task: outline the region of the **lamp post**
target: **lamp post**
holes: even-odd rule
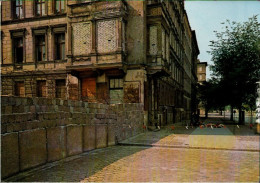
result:
[[[260,81],[258,82],[257,83],[257,92],[258,96],[256,100],[256,131],[259,135],[260,133]]]

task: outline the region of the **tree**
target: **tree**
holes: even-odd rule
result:
[[[242,109],[242,105],[248,103],[256,98],[256,81],[258,81],[260,77],[260,25],[257,19],[257,16],[254,16],[247,21],[243,23],[231,22],[228,20],[224,23],[225,27],[223,32],[214,31],[216,35],[217,39],[216,41],[211,41],[211,50],[212,60],[214,64],[211,68],[213,72],[213,76],[217,77],[222,85],[222,89],[225,90],[225,98],[227,103],[233,107],[238,108],[240,113],[239,122],[241,125],[242,121],[241,115]]]
[[[223,92],[223,86],[221,82],[217,79],[215,78],[213,78],[208,81],[203,82],[201,86],[200,84],[198,88],[199,96],[199,100],[205,109],[205,114],[207,119],[208,113],[208,111],[212,109],[223,110],[224,106],[227,105],[225,96]]]

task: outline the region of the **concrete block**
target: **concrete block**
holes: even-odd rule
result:
[[[7,106],[8,104],[8,97],[1,96],[1,106]]]
[[[13,110],[12,112],[13,109],[12,106],[6,106],[5,109],[5,114],[12,114]]]
[[[30,130],[22,132],[19,133],[19,139],[20,159],[20,166],[21,170],[23,170],[37,166],[43,164],[45,164],[47,160],[47,156],[46,139],[46,130],[44,129],[37,129],[35,130]]]
[[[108,128],[108,146],[112,146],[116,144],[115,139],[115,126],[113,125],[109,125]]]
[[[83,149],[83,140],[82,142],[83,138],[82,138],[83,133],[82,126],[74,125],[76,126],[72,125],[74,126],[68,126],[67,129],[67,155],[69,156],[78,154],[82,153]]]
[[[19,151],[18,146],[19,148],[18,141],[18,133],[8,133],[10,134],[1,135],[1,177],[4,178],[16,173],[19,171]]]
[[[107,147],[107,125],[96,125],[96,148],[100,148]]]
[[[1,124],[1,134],[3,134],[7,132],[7,124]]]
[[[94,149],[95,149],[96,146],[95,145],[96,140],[95,127],[94,125],[87,125],[83,127],[83,151],[88,151]]]
[[[48,158],[48,162],[59,160],[66,157],[66,127],[56,127],[54,128],[48,128],[47,131],[47,148]]]

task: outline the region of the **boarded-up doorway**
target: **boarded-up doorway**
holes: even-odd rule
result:
[[[87,101],[94,102],[96,99],[96,78],[85,78],[83,79],[82,80],[82,100]]]

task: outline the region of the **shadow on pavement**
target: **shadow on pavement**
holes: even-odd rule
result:
[[[136,153],[144,150],[148,149],[148,147],[134,147],[130,149],[128,148],[130,147],[115,146],[106,148],[93,150],[93,151],[79,155],[75,159],[71,160],[62,160],[58,162],[50,163],[41,167],[39,167],[29,171],[21,173],[15,176],[14,176],[2,181],[9,182],[79,182],[95,174],[100,171],[107,166],[119,160]]]

